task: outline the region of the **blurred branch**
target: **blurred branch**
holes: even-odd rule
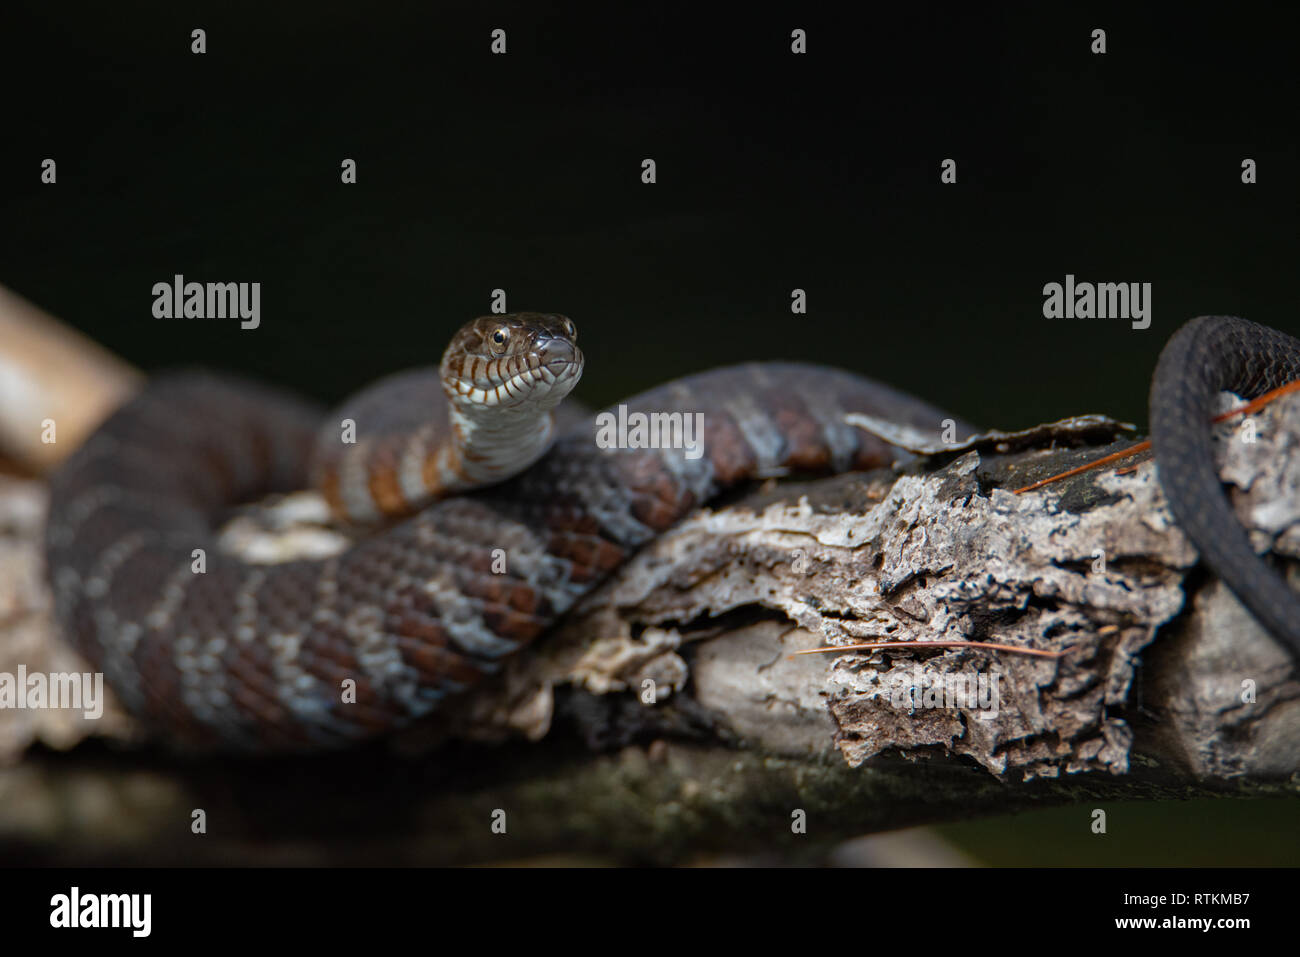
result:
[[[134,369],[96,344],[8,290],[0,286],[0,457],[9,457],[34,474],[44,473],[79,445],[100,421],[138,387],[140,376]],[[46,421],[54,422],[57,441],[49,442]]]

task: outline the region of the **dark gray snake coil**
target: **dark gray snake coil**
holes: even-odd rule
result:
[[[1170,338],[1159,358],[1150,389],[1149,416],[1152,443],[1162,485],[1175,519],[1197,548],[1203,562],[1221,578],[1268,632],[1285,644],[1295,659],[1300,660],[1300,596],[1288,586],[1280,573],[1266,565],[1252,549],[1246,531],[1237,520],[1224,493],[1213,457],[1211,432],[1207,426],[1217,393],[1228,390],[1248,400],[1300,378],[1300,340],[1273,329],[1237,317],[1203,316],[1190,320]]]

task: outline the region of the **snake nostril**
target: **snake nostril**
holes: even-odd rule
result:
[[[576,347],[570,342],[561,338],[549,337],[540,341],[537,348],[541,363],[549,368],[555,369],[564,367],[573,363],[576,358]]]

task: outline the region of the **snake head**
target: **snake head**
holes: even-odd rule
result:
[[[555,407],[575,386],[583,371],[584,357],[576,342],[577,332],[574,323],[564,315],[526,312],[479,317],[464,325],[452,339],[441,361],[442,385],[452,404],[467,412],[490,409],[513,409],[523,411],[547,411]]]

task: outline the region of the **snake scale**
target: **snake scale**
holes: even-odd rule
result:
[[[129,710],[171,739],[192,746],[267,751],[321,750],[373,737],[428,714],[499,669],[502,660],[530,643],[644,544],[722,492],[758,477],[794,471],[821,473],[877,468],[908,456],[843,421],[854,411],[934,433],[951,416],[916,398],[842,370],[780,361],[723,367],[675,380],[623,402],[627,414],[703,414],[702,455],[680,448],[600,447],[594,419],[556,405],[582,372],[572,324],[565,317],[520,314],[476,319],[452,340],[439,372],[398,376],[344,406],[364,436],[351,450],[338,449],[338,419],[293,396],[253,382],[201,372],[159,376],[107,420],[52,478],[46,553],[58,620],[77,647],[103,672]],[[1206,421],[1215,392],[1229,388],[1248,397],[1300,375],[1300,341],[1244,320],[1203,316],[1180,329],[1163,352],[1150,392],[1153,442],[1174,515],[1205,557],[1264,625],[1300,656],[1300,598],[1253,553],[1218,484]],[[303,488],[313,477],[343,519],[391,519],[335,557],[257,566],[223,553],[214,545],[214,526],[228,506],[271,492]],[[343,702],[340,687],[354,680],[356,701]],[[195,549],[208,556],[203,573],[194,572]],[[495,549],[507,556],[506,569],[493,569]],[[510,343],[490,341],[502,329]]]

